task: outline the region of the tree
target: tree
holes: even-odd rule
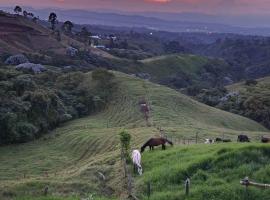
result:
[[[22,8],[21,7],[17,5],[16,7],[15,5],[14,11],[17,15],[18,14],[22,12]]]
[[[32,21],[35,23],[37,23],[38,19],[37,17],[33,17]]]
[[[62,27],[62,29],[63,29],[65,33],[70,34],[72,33],[72,29],[74,25],[73,24],[71,21],[65,21]]]
[[[28,16],[28,12],[24,10],[23,12],[23,16],[26,17]]]
[[[27,15],[33,18],[34,16],[34,14],[32,13],[28,13]]]
[[[130,146],[131,136],[128,132],[124,130],[125,131],[123,131],[119,133],[120,137],[120,138],[122,153],[123,158],[125,158],[128,162],[130,159],[129,153],[130,151]]]
[[[186,50],[183,46],[182,47],[178,41],[171,41],[167,43],[164,45],[165,52],[166,51],[168,53],[182,53],[186,51]]]
[[[86,45],[91,45],[90,35],[91,36],[92,35],[91,32],[88,31],[87,27],[82,27],[80,34],[81,37],[83,41]]]
[[[52,12],[53,13],[50,13],[48,21],[51,23],[51,29],[54,30],[55,30],[55,25],[57,21],[57,15],[56,14]]]

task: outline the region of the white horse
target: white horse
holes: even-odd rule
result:
[[[133,150],[132,153],[132,158],[134,169],[134,173],[137,167],[137,170],[140,176],[141,174],[142,176],[143,169],[142,171],[141,160],[141,155],[139,150]]]
[[[215,141],[212,139],[205,139],[205,144],[213,144]]]

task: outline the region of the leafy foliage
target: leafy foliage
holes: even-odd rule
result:
[[[121,146],[122,148],[122,152],[124,157],[128,162],[130,159],[129,153],[130,151],[130,146],[131,136],[128,132],[124,130],[125,131],[123,131],[119,133],[120,137]]]
[[[113,81],[114,75],[105,70],[93,71],[93,82],[90,73],[74,72],[66,73],[49,70],[43,73],[34,75],[21,72],[9,67],[4,67],[0,69],[0,103],[0,127],[1,131],[0,136],[0,144],[4,144],[25,142],[39,137],[43,134],[56,127],[60,124],[69,120],[91,114],[99,111],[103,109],[108,101],[110,96],[113,92],[114,86]],[[104,82],[106,84],[100,84]]]

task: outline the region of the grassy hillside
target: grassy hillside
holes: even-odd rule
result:
[[[38,23],[34,23],[31,19],[28,19],[22,16],[14,15],[1,12],[0,15],[0,54],[3,53],[15,54],[18,53],[33,54],[49,56],[53,53],[60,55],[66,55],[66,48],[69,46],[75,46],[79,49],[81,48],[85,48],[85,45],[61,33],[61,40],[57,40],[56,32],[55,34],[48,28],[43,26]],[[91,52],[95,54],[100,56],[112,58],[113,56],[101,50],[88,47]]]
[[[223,102],[220,107],[223,109],[237,113],[250,118],[262,124],[268,128],[270,128],[270,77],[265,77],[265,78],[249,81],[239,83],[228,86],[227,88],[230,92],[234,92],[236,94],[232,97],[227,99],[227,101]]]
[[[56,196],[68,196],[86,197],[93,193],[97,196],[116,196],[122,198],[125,194],[123,188],[121,163],[119,157],[119,141],[118,134],[124,127],[132,136],[132,147],[139,148],[146,139],[159,134],[155,127],[147,127],[137,102],[142,98],[146,98],[151,104],[151,125],[162,126],[169,135],[181,138],[182,136],[191,137],[198,131],[201,137],[218,136],[223,134],[234,139],[236,135],[244,131],[251,136],[255,137],[265,133],[266,129],[255,122],[245,118],[209,107],[195,101],[171,89],[119,73],[115,73],[118,87],[105,111],[99,114],[70,122],[57,129],[50,134],[36,141],[20,145],[15,145],[0,147],[0,199],[29,199],[26,197],[40,197],[45,186],[49,185],[49,195]],[[198,152],[198,148],[194,147],[194,152]],[[146,170],[150,169],[149,164]],[[101,174],[105,176],[104,180]]]
[[[164,77],[183,72],[189,75],[195,76],[209,60],[205,57],[203,57],[192,55],[179,55],[175,54],[177,55],[173,55],[161,56],[142,60],[142,63],[145,65],[142,67],[142,71],[149,73],[158,79],[164,78]]]
[[[247,90],[248,86],[248,85],[244,83],[246,82],[239,82],[241,83],[237,83],[227,86],[227,88],[231,91],[242,91]],[[255,80],[259,83],[255,85],[258,87],[264,88],[267,87],[269,84],[270,86],[270,77],[266,77],[262,78]]]
[[[159,83],[174,88],[186,88],[186,87],[199,85],[199,88],[203,88],[214,87],[218,85],[222,85],[227,84],[224,78],[227,77],[231,77],[230,72],[230,67],[224,60],[220,59],[212,59],[205,57],[193,55],[185,54],[170,54],[144,59],[145,60],[134,61],[126,59],[112,59],[113,64],[117,70],[127,73],[132,73],[137,75],[140,77],[149,79],[153,82]]]
[[[262,183],[269,183],[270,176],[269,173],[270,149],[268,145],[267,146],[256,144],[251,145],[237,144],[216,144],[214,145],[194,145],[187,147],[179,147],[164,151],[146,152],[143,156],[143,166],[145,172],[143,176],[137,178],[137,193],[140,199],[148,199],[147,194],[147,183],[151,182],[152,193],[150,199],[161,200],[171,199],[208,200],[221,200],[264,199],[268,199],[270,194],[270,190],[265,190],[249,187],[247,193],[244,187],[239,184],[240,180],[247,176],[252,180]],[[189,175],[191,182],[189,198],[185,196],[184,182]]]

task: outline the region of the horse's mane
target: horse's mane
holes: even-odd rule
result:
[[[141,148],[145,149],[144,148],[149,145],[149,143],[152,138],[151,138],[141,147]]]

